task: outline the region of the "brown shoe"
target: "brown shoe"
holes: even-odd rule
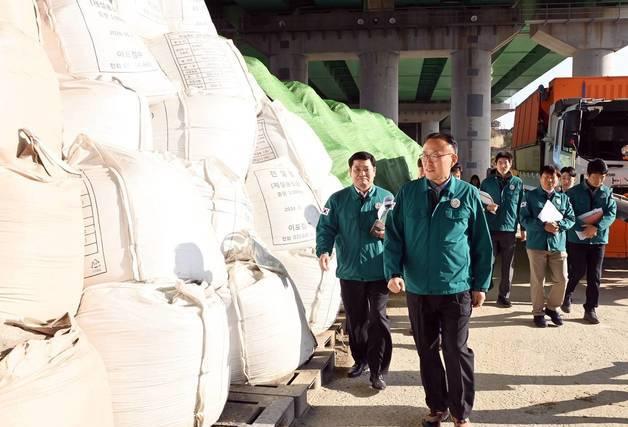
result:
[[[423,418],[421,426],[424,427],[439,427],[443,421],[446,421],[450,415],[448,410],[440,411],[435,411],[431,410],[430,413]]]

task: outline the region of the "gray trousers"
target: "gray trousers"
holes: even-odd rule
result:
[[[505,298],[509,298],[511,290],[514,270],[513,267],[513,263],[516,239],[515,232],[499,231],[491,231],[491,239],[493,247],[493,262],[494,264],[498,254],[501,255],[500,278],[498,297]]]

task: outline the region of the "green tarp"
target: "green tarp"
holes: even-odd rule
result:
[[[273,100],[279,100],[287,109],[301,117],[311,126],[323,143],[333,162],[332,172],[345,185],[349,185],[351,181],[348,175],[348,159],[355,151],[367,151],[373,154],[377,160],[377,169],[376,184],[396,193],[402,184],[416,177],[416,162],[421,153],[421,147],[403,132],[390,120],[379,114],[359,109],[351,109],[345,104],[329,100],[324,100],[310,87],[299,82],[282,82],[270,73],[263,63],[253,57],[245,57],[250,72],[267,95]]]

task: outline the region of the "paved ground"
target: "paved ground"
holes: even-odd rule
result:
[[[578,287],[574,308],[562,327],[534,328],[532,321],[525,253],[519,248],[512,309],[496,308],[494,290],[489,295],[489,303],[472,314],[470,345],[476,355],[476,403],[472,417],[475,426],[628,426],[628,262],[614,263],[606,265],[599,314],[602,324],[590,325],[582,322],[584,286]],[[418,426],[420,417],[427,412],[418,367],[418,359],[410,332],[404,297],[391,298],[388,311],[392,324],[394,348],[391,371],[387,378],[388,388],[379,394],[369,387],[367,375],[357,379],[346,379],[347,367],[353,363],[346,351],[339,354],[335,380],[325,388],[311,394],[312,409],[296,425],[304,426]]]

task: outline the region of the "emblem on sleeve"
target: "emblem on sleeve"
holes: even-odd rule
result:
[[[330,211],[330,209],[326,207],[324,207],[321,212],[322,215],[328,216],[328,215]]]
[[[512,192],[515,188],[514,184],[511,184],[509,188],[510,188],[510,189]]]
[[[460,200],[456,198],[455,198],[450,201],[450,206],[455,209],[459,208],[461,204]]]
[[[524,202],[521,202],[520,206],[521,208],[525,208],[527,206],[527,202],[526,201],[522,201]]]

